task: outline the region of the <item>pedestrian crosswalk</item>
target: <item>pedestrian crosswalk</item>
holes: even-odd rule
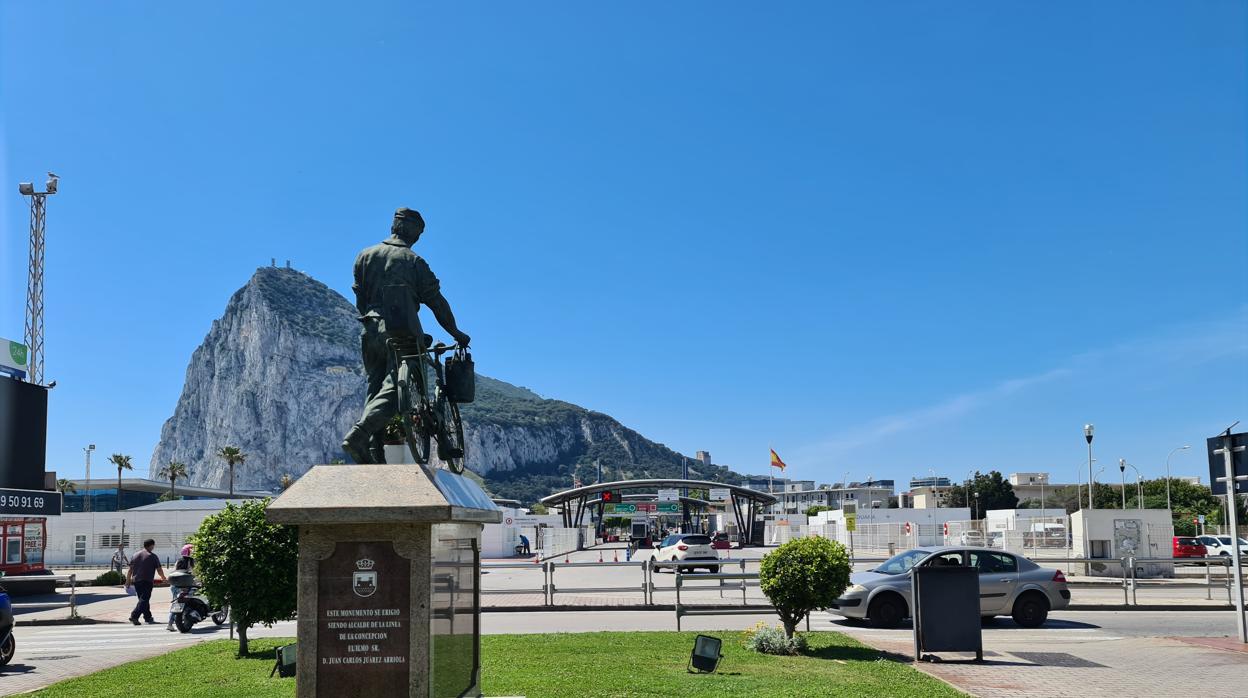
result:
[[[230,635],[228,626],[219,627],[209,623],[196,626],[191,633],[168,632],[164,624],[134,626],[127,623],[109,623],[105,624],[66,626],[19,626],[16,630],[17,648],[15,662],[25,658],[33,660],[43,655],[86,654],[100,652],[110,653],[124,650],[171,649],[211,640],[227,639]],[[294,623],[280,623],[273,628],[256,627],[248,634],[252,637],[278,635],[291,636],[295,634]]]

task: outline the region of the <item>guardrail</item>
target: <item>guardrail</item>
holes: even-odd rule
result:
[[[73,619],[78,616],[76,608],[76,581],[77,575],[72,573],[67,575],[46,575],[10,576],[0,579],[0,584],[12,586],[15,582],[19,585],[25,582],[45,582],[50,580],[56,582],[55,587],[63,586],[62,582],[70,588],[70,599],[66,602],[30,602],[10,603],[14,610],[42,608],[60,608],[67,607],[70,611],[69,618]]]
[[[688,573],[683,569],[691,566],[690,562],[659,562],[651,559],[619,562],[563,562],[552,560],[536,563],[490,563],[482,565],[482,571],[509,570],[530,571],[540,575],[540,583],[504,588],[488,588],[489,578],[482,578],[481,595],[540,595],[544,607],[556,606],[560,595],[593,594],[630,594],[641,591],[638,606],[659,606],[656,595],[675,592],[678,615],[700,615],[698,607],[713,605],[705,602],[690,605],[684,594],[692,590],[719,591],[720,598],[726,599],[725,592],[740,593],[740,606],[753,608],[752,613],[764,608],[756,597],[752,605],[749,590],[759,587],[757,571],[747,571],[747,565],[755,565],[761,561],[753,558],[720,559],[715,573]],[[1203,585],[1195,576],[1177,584],[1189,588],[1197,584],[1205,588],[1208,601],[1225,590],[1227,604],[1232,603],[1232,576],[1225,572],[1232,562],[1227,557],[1192,558],[1090,558],[1068,557],[1032,560],[1042,566],[1062,565],[1068,569],[1072,566],[1119,565],[1121,570],[1100,577],[1109,579],[1108,586],[1123,589],[1123,606],[1138,605],[1139,587],[1176,587],[1176,582],[1159,579],[1141,578],[1135,573],[1138,564],[1158,564],[1179,567],[1204,567]],[[605,570],[609,568],[632,568],[638,570],[641,578],[635,583],[612,585],[559,586],[555,577],[574,569]],[[656,575],[665,570],[675,570],[674,586],[659,586]],[[883,563],[884,558],[857,558],[856,563]],[[1223,574],[1212,574],[1216,567],[1224,568]],[[714,586],[702,585],[698,582],[715,582]],[[698,561],[699,566],[707,566],[705,561]],[[1091,575],[1080,579],[1096,578]]]

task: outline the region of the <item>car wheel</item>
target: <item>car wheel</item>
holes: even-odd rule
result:
[[[709,573],[714,574],[718,573],[720,569],[719,566],[709,566],[705,569],[707,569]]]
[[[15,653],[15,639],[11,631],[3,645],[0,645],[0,666],[8,665]]]
[[[899,597],[891,593],[878,596],[871,602],[868,612],[868,621],[872,627],[881,628],[894,628],[900,625],[902,620],[905,616],[905,602]]]
[[[1049,610],[1049,603],[1043,595],[1035,592],[1029,592],[1017,599],[1013,608],[1012,617],[1019,626],[1031,628],[1037,627],[1043,624],[1047,618]]]

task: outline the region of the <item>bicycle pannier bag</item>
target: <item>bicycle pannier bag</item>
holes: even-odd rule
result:
[[[472,403],[475,398],[475,366],[470,354],[466,351],[457,351],[445,360],[445,377],[448,400],[455,403]]]
[[[421,337],[423,333],[418,315],[418,308],[414,297],[409,287],[405,285],[388,285],[383,288],[383,307],[382,311],[387,333],[394,337],[402,339],[406,338]]]

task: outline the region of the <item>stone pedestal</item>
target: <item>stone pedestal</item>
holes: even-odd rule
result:
[[[297,696],[301,697],[405,696],[424,698],[479,695],[480,536],[483,523],[498,522],[502,514],[474,482],[441,469],[430,473],[415,465],[315,466],[269,506],[267,516],[272,522],[299,525]]]

